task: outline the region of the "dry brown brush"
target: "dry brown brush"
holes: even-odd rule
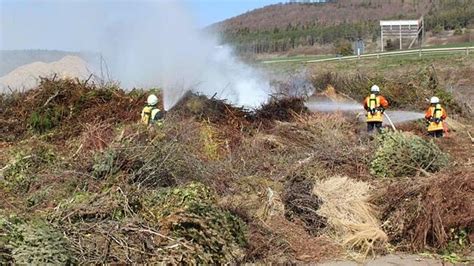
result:
[[[236,127],[240,127],[248,125],[247,118],[249,114],[244,108],[231,105],[224,100],[217,99],[213,97],[210,98],[203,95],[196,94],[189,91],[169,112],[181,118],[187,118],[192,117],[200,121],[209,121],[210,123],[232,125]]]
[[[346,118],[341,114],[312,114],[310,115],[300,116],[296,123],[278,123],[275,127],[270,130],[271,134],[277,137],[279,142],[284,145],[285,149],[294,151],[298,154],[306,154],[305,158],[312,162],[316,162],[320,165],[333,172],[343,174],[347,172],[351,172],[358,177],[364,177],[368,176],[367,161],[369,151],[366,145],[359,140],[356,134],[355,124]]]
[[[381,217],[384,229],[388,234],[390,242],[400,250],[421,251],[432,248],[440,250],[448,247],[451,241],[456,239],[456,233],[463,230],[472,239],[474,231],[474,208],[472,202],[474,202],[474,177],[469,169],[455,171],[440,173],[433,176],[394,182],[381,191],[373,198],[373,202],[382,208]],[[464,241],[469,241],[465,237]]]
[[[216,99],[213,97],[209,98],[203,95],[189,92],[169,111],[181,117],[193,117],[201,121],[204,120],[216,124],[231,125],[242,128],[248,126],[252,123],[256,126],[263,124],[269,126],[274,121],[294,121],[295,116],[308,113],[308,110],[304,104],[304,99],[296,97],[272,97],[269,101],[253,111],[242,107],[237,107],[230,104],[224,100]]]
[[[303,222],[307,231],[313,235],[319,235],[323,229],[327,226],[327,219],[317,213],[318,210],[323,202],[318,197],[318,196],[312,193],[313,187],[313,182],[305,177],[300,176],[296,176],[290,178],[286,185],[282,199],[285,206],[285,217],[291,221],[298,219]]]
[[[138,120],[141,109],[145,103],[145,93],[138,91],[126,92],[114,86],[101,87],[94,84],[71,79],[57,79],[42,78],[38,87],[30,91],[8,95],[2,95],[4,105],[0,111],[0,128],[8,128],[7,134],[0,134],[0,140],[16,140],[24,138],[29,130],[36,134],[52,133],[48,136],[54,140],[62,140],[80,135],[84,129],[84,125],[92,120],[101,121],[106,121],[111,124],[116,124]]]
[[[285,121],[287,122],[294,121],[296,117],[310,112],[304,103],[304,98],[289,97],[285,97],[281,98],[273,97],[269,102],[263,105],[255,111],[252,119],[259,123],[266,124],[273,121]]]

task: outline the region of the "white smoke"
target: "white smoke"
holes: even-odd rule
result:
[[[0,25],[0,32],[4,34],[0,44],[0,49],[35,49],[83,51],[98,52],[101,56],[101,60],[95,60],[94,72],[99,76],[119,82],[124,88],[151,88],[158,87],[164,89],[164,104],[166,110],[172,107],[187,90],[191,89],[204,94],[225,99],[234,104],[255,107],[265,101],[270,91],[269,82],[254,68],[244,63],[233,54],[230,47],[219,45],[218,37],[199,28],[185,2],[180,0],[92,1],[75,1],[41,0],[30,4],[19,3],[25,12],[4,10]]]
[[[209,96],[225,99],[234,104],[249,107],[255,107],[263,103],[267,98],[270,91],[270,85],[257,70],[239,60],[228,46],[220,46],[217,38],[197,28],[191,15],[180,1],[162,1],[158,2],[143,2],[140,11],[131,16],[129,15],[113,28],[109,28],[108,34],[104,34],[105,39],[102,43],[103,56],[109,65],[112,77],[120,80],[125,87],[151,87],[158,86],[164,90],[164,108],[169,109],[182,97],[187,90],[193,90]]]

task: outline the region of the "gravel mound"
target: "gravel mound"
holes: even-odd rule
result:
[[[66,56],[60,60],[50,63],[36,62],[19,67],[6,75],[0,78],[0,92],[9,91],[9,88],[13,90],[28,90],[35,87],[39,84],[39,77],[52,77],[55,75],[59,78],[74,78],[85,79],[90,75],[90,71],[88,68],[87,62],[77,56]]]

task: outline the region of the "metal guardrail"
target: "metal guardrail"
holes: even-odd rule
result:
[[[468,55],[472,49],[474,52],[474,46],[470,47],[462,47],[440,48],[433,48],[410,50],[398,51],[367,54],[340,57],[329,58],[309,60],[305,59],[292,59],[276,60],[264,61],[261,63],[267,64],[280,63],[295,62],[310,63],[314,63],[345,60],[352,60],[364,58],[378,58],[386,56],[406,55],[411,54],[417,54],[421,57],[424,54],[441,53],[464,52]]]

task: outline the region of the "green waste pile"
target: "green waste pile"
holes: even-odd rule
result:
[[[76,256],[87,263],[98,263],[102,261],[111,261],[185,263],[223,263],[231,261],[240,261],[245,255],[244,251],[247,243],[246,226],[240,218],[218,206],[217,197],[209,188],[199,183],[190,183],[183,186],[153,190],[143,190],[139,191],[116,189],[112,189],[99,195],[80,195],[66,202],[52,222],[64,231]]]
[[[174,258],[178,252],[182,260],[177,262],[218,263],[223,263],[231,261],[240,261],[245,254],[244,250],[246,243],[246,227],[244,222],[230,212],[217,207],[216,197],[208,188],[201,184],[197,183],[191,183],[186,186],[172,189],[168,189],[152,194],[144,204],[146,219],[152,222],[160,221],[160,229],[168,233],[172,238],[183,239],[185,244],[178,249],[170,250]]]
[[[375,193],[373,200],[381,210],[381,219],[383,223],[383,228],[389,237],[389,241],[397,250],[417,252],[436,249],[448,254],[453,253],[461,254],[464,250],[469,252],[470,244],[474,238],[474,207],[472,203],[474,199],[474,186],[472,172],[467,169],[458,169],[457,171],[448,173],[440,172],[428,177],[422,177],[395,182]]]
[[[26,192],[41,172],[43,170],[49,166],[51,166],[56,159],[53,151],[51,147],[37,140],[34,139],[21,144],[18,148],[11,151],[11,158],[5,167],[0,170],[0,179],[4,179],[2,183],[0,183],[0,188],[14,192]]]
[[[450,245],[454,237],[463,238],[462,247],[470,247],[472,224],[472,165],[468,165],[466,143],[454,133],[439,142],[408,133],[384,133],[371,140],[360,133],[361,126],[351,117],[341,114],[306,113],[302,99],[275,99],[254,112],[229,105],[225,101],[189,94],[167,112],[164,125],[158,128],[142,125],[139,118],[147,93],[143,91],[127,91],[71,80],[43,80],[39,88],[26,92],[2,97],[0,112],[0,264],[159,264],[317,263],[337,255],[367,256],[386,252],[387,239],[397,250],[420,251],[430,247],[439,252]],[[448,169],[449,161],[461,165],[466,168]],[[39,117],[55,117],[56,113],[61,115],[49,122]],[[367,200],[375,193],[377,197],[372,203]],[[71,107],[77,112],[63,112]],[[423,179],[419,173],[432,176]]]
[[[59,265],[70,264],[74,262],[71,252],[67,249],[68,245],[67,241],[59,231],[48,224],[40,220],[26,221],[13,217],[7,218],[0,216],[0,264],[4,265],[13,262],[22,265],[31,264],[35,265],[42,264],[48,264]]]
[[[390,178],[397,177],[413,176],[419,173],[429,173],[435,172],[448,165],[449,159],[447,155],[443,153],[433,141],[428,141],[418,136],[408,133],[397,133],[389,132],[384,134],[380,134],[377,139],[378,147],[370,164],[370,173],[378,177],[386,177]]]

